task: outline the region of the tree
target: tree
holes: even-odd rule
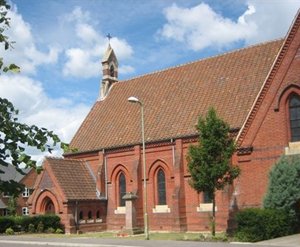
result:
[[[17,212],[17,197],[15,196],[10,196],[9,198],[7,208],[9,217],[10,216],[16,216]]]
[[[61,142],[58,136],[51,131],[49,131],[45,128],[40,128],[34,125],[28,125],[24,123],[20,123],[17,117],[18,111],[11,102],[4,98],[0,97],[0,173],[3,173],[1,166],[5,166],[12,165],[21,173],[20,165],[22,164],[28,167],[37,168],[36,163],[28,153],[26,150],[27,147],[32,147],[42,152],[47,151],[51,152],[54,146],[58,143],[60,143],[62,148],[67,148],[67,145]],[[9,19],[7,16],[7,11],[10,7],[5,0],[0,0],[0,43],[4,44],[5,50],[9,49],[12,43],[4,33],[9,27]],[[6,192],[12,195],[18,195],[23,189],[22,185],[12,180],[8,181],[0,181],[0,192]],[[5,66],[3,62],[3,58],[0,58],[0,70],[4,72],[15,72],[19,71],[19,67],[13,64]]]
[[[215,236],[215,194],[217,190],[222,190],[227,185],[232,183],[234,179],[238,176],[240,171],[238,167],[231,165],[231,158],[235,150],[235,145],[234,141],[230,136],[230,126],[218,117],[214,109],[210,108],[204,120],[200,115],[198,122],[197,129],[199,133],[199,141],[197,145],[190,145],[188,152],[188,168],[191,175],[190,184],[197,192],[205,192],[212,201],[212,235]]]
[[[15,42],[9,40],[9,37],[4,34],[5,31],[10,27],[9,24],[9,19],[7,16],[7,12],[10,8],[10,6],[11,5],[7,4],[6,0],[0,0],[0,43],[3,43],[4,45],[4,49],[7,50],[10,48],[12,48],[12,44]],[[20,68],[16,65],[14,64],[10,64],[6,66],[4,64],[3,58],[0,58],[0,70],[2,70],[4,72],[12,71],[13,72],[19,72]]]
[[[265,208],[283,209],[289,212],[295,216],[297,215],[298,220],[300,220],[300,159],[300,155],[290,155],[288,156],[282,156],[276,164],[274,165],[269,174],[269,183],[266,195],[263,203]]]

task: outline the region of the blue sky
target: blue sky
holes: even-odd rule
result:
[[[300,5],[300,0],[149,0],[145,1],[137,0],[64,0],[11,0],[12,9],[9,14],[11,18],[11,28],[6,32],[15,42],[14,49],[7,51],[0,50],[1,55],[8,62],[13,62],[21,66],[21,73],[17,75],[1,75],[0,86],[0,96],[9,98],[21,111],[21,120],[31,124],[35,124],[54,130],[64,141],[69,142],[98,96],[101,77],[101,59],[108,44],[106,33],[112,34],[111,44],[119,60],[119,79],[122,80],[233,50],[239,48],[285,36]]]

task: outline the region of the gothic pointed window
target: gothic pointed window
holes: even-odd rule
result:
[[[165,174],[163,170],[162,169],[159,169],[158,173],[157,171],[157,187],[158,201],[158,205],[166,205],[166,189]]]
[[[300,96],[296,95],[292,95],[289,102],[290,123],[291,137],[291,141],[293,142],[300,141]]]
[[[119,178],[119,206],[125,206],[125,199],[124,201],[123,197],[126,193],[126,179],[124,174],[122,173],[120,173]]]

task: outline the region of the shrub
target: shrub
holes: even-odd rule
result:
[[[14,235],[14,230],[13,229],[9,227],[9,228],[6,229],[5,232],[6,235]]]
[[[46,215],[40,215],[33,217],[33,222],[31,222],[35,225],[36,229],[38,225],[41,221],[43,223],[44,227],[44,229],[47,229],[51,227],[55,229],[61,227],[60,222],[60,217],[56,215],[50,214]]]
[[[294,214],[294,217],[300,219],[300,209],[299,205],[300,199],[300,155],[290,155],[281,157],[280,159],[274,166],[270,172],[269,177],[269,184],[268,189],[266,195],[264,199],[264,207],[267,208],[282,209],[291,213]]]
[[[0,233],[4,233],[6,230],[6,229],[10,228],[14,228],[15,224],[14,219],[14,217],[8,216],[3,216],[5,217],[0,217]]]
[[[33,233],[35,232],[35,227],[32,223],[28,225],[28,232]]]
[[[42,221],[40,221],[37,226],[37,231],[38,233],[42,233],[44,230],[44,225]]]
[[[268,209],[250,208],[244,210],[237,213],[236,218],[238,226],[235,236],[238,240],[243,241],[255,242],[287,235],[292,233],[295,225],[295,221],[291,214],[290,215],[287,211],[275,209]]]
[[[55,232],[55,233],[59,234],[63,234],[64,232],[62,229],[58,228],[57,228]]]
[[[46,233],[55,233],[55,229],[52,227],[50,227],[46,229]]]
[[[36,229],[39,233],[44,231],[44,229],[53,228],[53,229],[62,228],[59,216],[55,215],[39,215],[37,216],[32,217],[26,216],[15,216],[17,217],[10,216],[0,217],[0,233],[5,233],[5,232],[7,228],[11,228],[16,232],[24,231],[27,232],[35,232]]]

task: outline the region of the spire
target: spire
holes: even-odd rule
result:
[[[118,61],[113,49],[112,48],[110,44],[110,39],[112,38],[110,34],[107,35],[109,42],[106,52],[104,54],[102,61],[102,71],[103,75],[102,80],[100,94],[99,99],[102,100],[107,96],[110,90],[114,83],[118,81]]]

